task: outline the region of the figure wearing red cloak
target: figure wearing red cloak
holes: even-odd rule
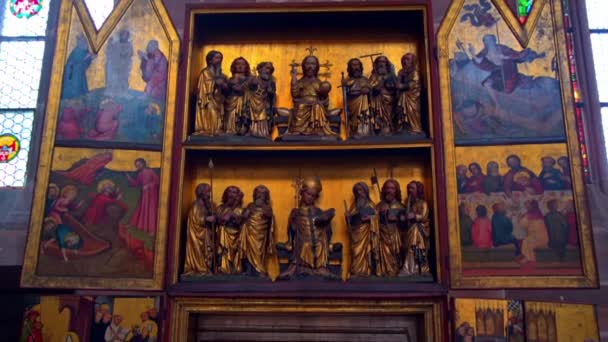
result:
[[[125,213],[128,209],[127,204],[121,201],[122,195],[110,180],[104,180],[99,183],[98,188],[98,193],[91,196],[92,200],[85,212],[83,222],[87,225],[96,225],[102,222],[103,219],[106,214],[106,210],[108,206],[113,205],[120,207]]]
[[[168,62],[166,56],[160,51],[157,40],[150,40],[146,48],[146,52],[144,53],[140,51],[139,55],[141,59],[141,63],[140,67],[143,79],[146,83],[145,89],[145,93],[153,99],[160,101],[165,100],[168,71]]]
[[[133,187],[141,187],[140,197],[134,212],[129,220],[129,224],[153,236],[155,233],[157,226],[158,205],[159,197],[159,187],[160,179],[156,172],[152,169],[148,168],[144,159],[138,158],[135,163],[138,173],[135,179],[127,175],[129,185]]]

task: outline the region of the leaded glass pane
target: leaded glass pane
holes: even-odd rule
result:
[[[592,34],[591,37],[594,59],[595,67],[595,71],[600,99],[600,102],[608,102],[608,59],[605,57],[608,56],[608,34]]]
[[[608,0],[586,0],[587,12],[589,24],[590,29],[604,29],[608,28]]]
[[[608,107],[602,107],[601,109],[601,113],[603,128],[604,141],[605,143],[606,151],[608,151]]]
[[[31,42],[0,42],[0,69],[2,72],[2,82],[0,82],[0,108],[35,108],[37,101],[45,43],[44,41],[33,41]]]
[[[47,25],[49,10],[51,0],[47,0],[43,1],[43,5],[41,10],[38,14],[28,18],[18,18],[13,15],[10,10],[10,1],[6,0],[0,0],[0,8],[2,9],[0,21],[1,24],[0,35],[13,37],[20,36],[45,36],[45,33]]]
[[[10,133],[16,136],[20,141],[21,145],[21,149],[16,158],[6,163],[0,163],[0,187],[19,187],[24,186],[26,177],[26,170],[31,138],[34,113],[33,111],[24,111],[22,112],[0,112],[0,134]]]

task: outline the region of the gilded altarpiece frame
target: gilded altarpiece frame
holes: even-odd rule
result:
[[[322,162],[320,157],[307,159],[313,161],[312,166],[298,166],[293,157],[286,157],[288,152],[303,155],[312,151],[323,153],[351,153],[350,159],[355,150],[367,151],[384,150],[397,160],[397,151],[402,151],[394,176],[404,187],[411,180],[421,177],[427,191],[427,199],[433,203],[432,217],[433,243],[438,249],[440,245],[440,235],[438,231],[439,214],[437,208],[438,198],[435,190],[437,182],[435,158],[437,154],[434,135],[437,123],[433,118],[434,103],[431,99],[433,84],[431,73],[433,64],[431,59],[428,14],[428,6],[418,5],[348,6],[336,7],[328,4],[316,6],[295,5],[285,8],[273,6],[266,6],[247,8],[227,8],[220,5],[207,5],[189,10],[185,33],[187,64],[182,71],[184,92],[184,108],[180,111],[184,121],[176,123],[176,134],[181,135],[181,149],[176,145],[177,160],[181,158],[179,168],[174,174],[178,184],[174,209],[176,231],[169,250],[171,266],[168,282],[173,291],[187,290],[201,291],[219,287],[221,292],[232,291],[234,284],[249,288],[277,291],[289,290],[294,283],[298,286],[307,283],[297,280],[291,282],[275,280],[280,273],[278,263],[269,262],[269,273],[272,280],[260,282],[254,279],[227,280],[221,277],[186,282],[180,276],[183,264],[187,211],[188,205],[194,200],[193,191],[195,183],[209,182],[208,160],[213,157],[214,186],[220,188],[233,184],[249,191],[263,180],[275,186],[288,179],[284,174],[291,172],[290,176],[314,174],[320,169],[317,164]],[[198,77],[198,70],[204,66],[204,56],[211,50],[221,51],[224,55],[224,67],[229,66],[232,59],[241,55],[256,62],[271,58],[277,69],[275,75],[283,85],[277,87],[285,107],[291,98],[286,76],[289,72],[289,62],[295,53],[299,59],[311,42],[324,62],[329,57],[331,62],[336,64],[332,70],[333,84],[339,84],[340,70],[343,70],[350,55],[359,56],[361,51],[386,51],[386,55],[395,61],[408,48],[412,48],[420,55],[420,73],[425,85],[423,106],[427,106],[429,137],[419,141],[377,140],[359,143],[342,141],[334,143],[294,143],[274,142],[274,146],[267,143],[239,143],[234,145],[222,139],[197,140],[197,136],[192,134],[192,125],[195,113],[192,99]],[[419,15],[420,30],[417,42],[399,40],[390,35],[387,41],[380,40],[371,44],[367,37],[350,49],[349,40],[325,41],[316,36],[298,43],[273,42],[269,48],[263,39],[252,41],[250,37],[242,43],[228,35],[218,42],[212,33],[206,33],[210,43],[202,41],[201,26],[196,26],[205,17],[251,14],[264,16],[297,13],[303,16],[330,13],[346,17],[352,13],[389,13]],[[403,289],[409,286],[416,288],[430,286],[434,292],[444,280],[440,250],[433,259],[436,269],[435,279],[418,283],[398,280],[390,281],[388,287]],[[293,189],[289,180],[282,187],[281,199],[289,197],[289,201],[276,201],[273,210],[281,207],[275,239],[282,241],[286,235],[284,228],[293,195],[287,194]],[[337,182],[328,180],[333,169],[329,172],[321,173],[326,193],[332,191],[342,191],[347,188],[341,182],[353,184],[360,179],[367,179],[367,174],[350,179],[347,175]],[[339,219],[333,240],[344,244],[348,238],[344,220]],[[282,161],[286,164],[279,169],[283,175],[269,169],[264,170],[257,167],[266,164],[260,160]],[[356,174],[366,167],[371,171],[373,165],[380,170],[390,170],[391,166],[370,157],[369,164],[356,169]],[[325,195],[338,210],[336,217],[343,217],[341,195]],[[345,255],[341,277],[347,282],[350,253]],[[351,288],[376,288],[375,282],[358,281]],[[335,289],[342,289],[351,285],[333,282],[327,284],[315,285]],[[342,100],[340,93],[336,91],[331,100],[340,108]],[[222,191],[213,190],[213,196],[216,203],[220,203]],[[427,155],[424,161],[414,162],[411,155]],[[246,153],[258,153],[259,160],[244,157]],[[289,49],[289,53],[275,57],[272,53],[280,54],[282,49]],[[366,74],[371,69],[369,60],[365,57]],[[271,188],[272,197],[279,193],[279,187]],[[237,149],[231,156],[221,156],[226,152]],[[243,158],[245,164],[237,165],[238,158]],[[388,178],[388,174],[381,176],[381,182]],[[346,49],[336,52],[336,46]],[[414,169],[413,173],[403,164]],[[390,292],[385,285],[383,291]],[[350,187],[347,193],[350,197]]]
[[[567,54],[561,0],[536,0],[527,21],[522,27],[506,2],[501,0],[457,0],[452,2],[438,32],[438,50],[443,124],[451,283],[453,288],[575,288],[596,287],[598,283],[592,240],[592,234],[581,164],[581,157],[574,112],[574,105]],[[543,244],[525,244],[526,237],[534,235],[527,224],[534,218],[542,227],[552,207],[569,216],[571,229],[568,245],[560,250],[559,243],[547,242],[554,230],[548,222]],[[491,234],[490,213],[504,212],[514,226],[520,225],[528,230],[518,237],[512,225],[513,235],[507,233],[508,246],[498,244]],[[530,107],[546,100],[558,106],[546,115],[529,107],[518,111],[513,96],[519,92],[533,98]],[[492,183],[474,183],[486,177],[486,161],[489,170],[494,168],[498,187],[492,190]],[[560,185],[551,185],[550,172],[561,176]],[[503,57],[508,62],[492,63],[493,52]],[[569,272],[558,270],[570,258]],[[528,131],[512,129],[528,123]],[[498,255],[506,256],[505,263],[497,263]],[[517,113],[528,113],[525,120],[519,120]],[[557,169],[556,160],[561,160],[563,172]],[[557,129],[549,134],[551,119]],[[514,206],[514,194],[518,196],[519,206]],[[487,232],[485,238],[479,234],[480,229]],[[487,260],[501,266],[488,266]],[[484,92],[489,94],[485,99],[479,94]],[[492,103],[491,111],[487,111],[488,103]],[[553,214],[563,222],[559,214]]]
[[[40,163],[37,173],[29,235],[26,247],[21,282],[22,287],[51,288],[114,289],[160,290],[163,283],[167,229],[170,171],[180,44],[179,37],[161,0],[128,0],[119,2],[98,31],[95,26],[83,0],[62,0],[60,9],[51,80],[44,121],[44,134],[40,151]],[[125,268],[109,266],[113,259],[121,261],[115,265],[131,265]],[[132,134],[141,125],[146,135]],[[112,237],[103,237],[104,232],[112,231]],[[107,261],[91,262],[103,256]],[[106,229],[111,219],[113,229]]]

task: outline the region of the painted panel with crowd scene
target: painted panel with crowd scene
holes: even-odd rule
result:
[[[486,147],[473,150],[469,148],[456,148],[456,168],[458,193],[460,242],[462,254],[463,272],[465,276],[556,275],[581,275],[580,249],[578,239],[577,218],[573,197],[570,164],[564,144],[501,147]]]
[[[541,302],[525,302],[514,300],[460,299],[454,299],[454,342],[461,342],[569,342],[573,341],[590,342],[599,342],[598,327],[594,306]]]
[[[160,339],[159,329],[161,325],[159,310],[160,298],[156,297],[129,297],[98,296],[94,298],[94,306],[93,317],[91,324],[90,342],[122,341],[139,342],[158,342]]]
[[[37,274],[48,276],[109,277],[148,278],[152,276],[158,216],[160,176],[160,154],[155,152],[125,151],[65,148],[56,148],[46,199],[42,229]]]

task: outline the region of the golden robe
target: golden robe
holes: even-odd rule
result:
[[[185,275],[194,274],[199,274],[204,275],[212,273],[212,266],[215,248],[213,245],[213,234],[211,225],[205,222],[205,218],[213,214],[203,204],[197,201],[192,206],[189,211],[187,221],[187,239],[184,272]]]
[[[366,213],[361,215],[358,207],[354,203],[349,210],[349,214],[351,217],[350,227],[351,226],[350,236],[351,256],[350,272],[351,276],[368,277],[372,274],[372,258],[377,258],[379,228],[378,217],[375,213],[375,207],[374,203],[370,201],[365,208]],[[371,216],[370,222],[361,222],[361,216]],[[374,213],[373,217],[368,213]]]
[[[425,254],[428,258],[428,251],[430,247],[430,243],[429,239],[430,233],[429,210],[427,202],[421,199],[417,199],[409,204],[408,213],[415,213],[415,218],[409,221],[410,223],[406,232],[405,242],[404,246],[406,249],[406,255],[402,270],[402,274],[410,275],[419,273],[418,266],[416,260],[416,256],[413,248],[423,251],[425,251]],[[428,260],[421,265],[421,273],[429,273],[429,269]]]
[[[266,138],[270,137],[270,129],[268,119],[273,115],[268,111],[272,110],[268,103],[270,94],[263,85],[258,85],[257,89],[251,92],[249,97],[250,125],[249,134],[253,136]]]
[[[379,94],[374,96],[370,96],[370,107],[374,120],[374,125],[375,129],[386,132],[393,132],[393,126],[394,96],[387,91],[383,91]],[[374,74],[370,78],[370,86],[373,88],[382,82],[381,76]]]
[[[246,116],[246,95],[234,95],[226,97],[224,107],[225,112],[224,121],[224,132],[229,135],[237,135],[239,129],[238,125],[237,125],[242,116]]]
[[[347,109],[349,118],[350,134],[357,136],[370,136],[373,132],[373,118],[371,114],[368,94],[361,94],[357,96],[348,96],[347,101]],[[359,91],[363,88],[370,88],[368,79],[364,77],[361,77],[356,79],[351,78],[347,79],[347,83],[346,85],[350,91]]]
[[[328,229],[327,225],[320,225],[316,223],[312,225],[313,218],[322,214],[322,210],[313,206],[308,207],[303,206],[294,210],[293,226],[292,227],[295,231],[294,251],[295,255],[295,259],[299,266],[308,268],[314,270],[326,267],[328,262],[329,246],[329,242]]]
[[[197,102],[195,120],[195,134],[212,136],[218,134],[222,128],[222,118],[224,110],[224,96],[221,90],[215,86],[215,81],[211,71],[205,67],[201,72],[198,80],[197,93]],[[223,74],[222,78],[227,78]]]
[[[421,88],[418,70],[407,74],[407,89],[401,92],[397,101],[397,105],[400,109],[399,126],[407,125],[409,131],[416,133],[422,133],[420,100]]]
[[[400,226],[399,222],[389,222],[385,216],[379,213],[379,260],[377,264],[377,275],[393,277],[397,276],[400,270],[400,259],[401,237]],[[396,201],[389,205],[389,211],[393,213],[397,216],[404,212],[405,208],[400,202]],[[385,202],[381,202],[377,207],[377,211],[380,212],[381,205]]]
[[[305,79],[300,79],[292,87],[291,92],[294,103],[294,107],[290,116],[288,126],[288,134],[315,135],[324,135],[333,136],[337,135],[331,129],[330,124],[327,118],[328,113],[327,102],[320,99],[318,93],[320,86],[322,82],[318,79],[311,80]]]
[[[547,228],[543,217],[539,215],[535,218],[527,214],[520,220],[520,226],[527,232],[526,236],[523,240],[521,254],[525,257],[526,261],[536,261],[535,249],[540,248],[547,248],[549,241]]]
[[[241,226],[233,222],[229,222],[218,226],[218,239],[219,247],[221,250],[221,257],[219,267],[219,272],[226,274],[238,274],[242,272],[242,268],[241,261],[238,257],[240,245]],[[222,205],[218,208],[217,215],[218,218],[223,216],[231,212],[238,216],[242,215],[243,209],[241,208],[230,208]]]
[[[263,274],[267,273],[266,266],[266,257],[273,245],[273,231],[272,226],[273,222],[272,217],[267,217],[264,213],[264,209],[256,206],[250,206],[251,213],[249,218],[242,224],[240,240],[241,244],[238,259],[240,260],[247,259],[251,265],[255,268],[257,272]]]

